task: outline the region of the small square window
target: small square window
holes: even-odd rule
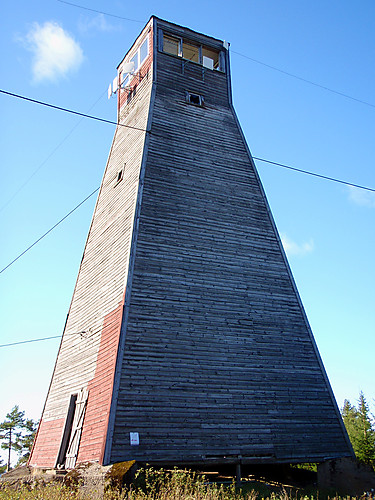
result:
[[[188,92],[186,94],[186,99],[189,104],[192,104],[198,106],[203,106],[204,104],[204,99],[202,95],[201,95]]]

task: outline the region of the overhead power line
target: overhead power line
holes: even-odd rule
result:
[[[30,175],[19,187],[13,194],[0,208],[1,213],[13,200],[18,194],[31,180],[48,161],[53,155],[71,135],[84,119],[83,115],[77,122],[59,143],[55,147],[50,153],[39,165]],[[99,96],[99,97],[92,105],[87,112],[91,111],[94,107],[107,92],[107,90]]]
[[[375,192],[375,189],[346,181],[301,169],[296,168],[288,165],[258,157],[253,157],[253,159],[301,173],[314,176],[320,178],[371,192]],[[151,132],[143,129],[120,124],[119,123],[97,117],[83,113],[78,112],[29,98],[13,93],[5,91],[0,89],[0,93],[23,99],[24,100],[29,101],[55,109],[64,111],[84,117],[94,119],[106,123],[118,125],[145,132]],[[67,214],[31,245],[0,271],[0,274],[10,267],[12,265],[21,257],[52,231],[75,211],[101,188],[98,187]]]
[[[29,343],[44,341],[52,339],[61,338],[61,335],[57,336],[54,336],[36,339],[33,339],[16,342],[6,344],[2,344],[1,343],[0,348],[12,346]]]
[[[62,0],[57,0],[61,3],[62,3],[78,8],[85,10],[91,11],[97,13],[116,18],[125,20],[144,24],[147,21],[143,21],[129,18],[113,14],[108,13],[94,9],[83,6]]]
[[[375,107],[375,104],[368,102],[337,90],[331,88],[310,80],[281,69],[272,65],[268,64],[244,54],[233,50],[231,52],[263,66],[288,76],[299,80],[322,89],[340,96],[354,101],[371,107]],[[103,15],[125,20],[134,22],[143,23],[147,21],[136,20],[116,15],[86,7],[63,0],[58,0],[59,2],[78,8],[102,14]]]
[[[263,162],[284,168],[294,171],[302,173],[313,176],[327,180],[343,184],[345,185],[372,192],[375,192],[375,189],[368,187],[356,184],[335,178],[316,173],[296,168],[291,166],[276,162],[257,157],[254,156],[253,159],[259,161]]]
[[[259,161],[284,168],[301,173],[313,176],[334,182],[353,187],[371,192],[375,192],[375,189],[365,186],[360,185],[339,179],[296,168],[288,165],[276,162],[262,158],[258,157],[253,157],[253,159]],[[12,265],[21,257],[30,250],[40,241],[51,232],[60,224],[66,219],[101,188],[98,187],[75,207],[46,232],[25,250],[20,254],[12,261],[0,271],[0,274]]]
[[[147,130],[132,126],[123,124],[110,120],[98,117],[84,113],[79,112],[66,108],[58,106],[38,100],[33,99],[28,97],[17,94],[0,89],[0,93],[21,99],[26,101],[31,102],[48,107],[69,113],[79,116],[92,119],[101,122],[124,127],[144,132],[148,132]]]
[[[0,275],[3,272],[12,265],[21,257],[30,250],[45,237],[51,232],[66,219],[82,205],[97,192],[100,188],[98,187],[75,207],[61,219],[40,237],[6,266],[0,271]]]
[[[63,335],[58,335],[56,336],[45,337],[43,338],[31,339],[20,341],[4,344],[0,344],[0,348],[7,347],[24,344],[37,342],[49,340],[53,339],[62,338]],[[90,328],[88,331],[84,331],[68,333],[64,333],[64,337],[68,336],[77,335],[84,339],[89,339],[95,334],[99,332],[99,329],[94,332],[92,332]],[[90,335],[86,334],[90,333]]]
[[[288,76],[299,80],[322,89],[340,96],[371,107],[375,107],[375,104],[370,103],[366,101],[362,100],[344,93],[325,86],[307,79],[286,71],[253,58],[238,52],[231,50],[231,52],[252,61],[276,71],[277,71]]]
[[[151,131],[123,124],[110,120],[83,113],[58,106],[38,100],[33,99],[17,94],[6,91],[0,89],[0,93],[28,101],[62,111],[70,113],[86,118],[93,119],[102,122],[132,129],[148,133],[151,133]],[[355,184],[345,181],[311,172],[296,168],[286,165],[261,158],[253,157],[253,159],[276,165],[281,167],[286,168],[310,175],[311,175],[351,186],[370,191],[374,191],[374,189],[368,187]],[[371,106],[375,107],[375,106],[360,100],[360,102],[371,105]],[[159,135],[158,133],[153,135]]]

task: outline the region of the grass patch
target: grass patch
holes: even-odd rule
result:
[[[230,484],[210,483],[205,476],[194,472],[176,469],[172,471],[158,470],[149,468],[138,471],[133,485],[122,489],[110,488],[103,495],[93,492],[88,493],[81,489],[76,490],[64,485],[54,482],[46,484],[39,482],[23,485],[16,488],[8,486],[4,483],[0,484],[0,500],[6,499],[15,500],[97,500],[101,499],[108,500],[309,500],[322,499],[326,495],[321,495],[316,492],[308,494],[302,490],[288,489],[274,485],[250,481],[242,483],[241,488],[236,488],[234,482]],[[352,500],[354,498],[331,495],[330,500],[348,499]]]

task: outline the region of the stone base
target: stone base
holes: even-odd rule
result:
[[[28,466],[18,467],[4,474],[0,478],[0,482],[15,488],[24,485],[32,486],[38,484],[45,484],[57,481],[76,491],[80,491],[94,498],[102,498],[107,488],[116,488],[120,489],[123,485],[133,481],[136,468],[136,461],[128,461],[106,466],[102,466],[95,462],[84,463],[69,471],[57,469],[35,468]]]
[[[0,476],[0,483],[15,489],[22,486],[32,487],[37,484],[41,485],[53,482],[63,482],[67,471],[62,471],[54,469],[42,468],[34,468],[30,466],[20,466]]]
[[[337,459],[327,461],[318,465],[318,488],[321,490],[333,490],[339,494],[348,495],[361,495],[364,493],[375,493],[375,472],[371,467],[361,463],[354,459],[349,457]]]

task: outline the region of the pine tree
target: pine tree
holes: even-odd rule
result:
[[[20,451],[20,446],[19,441],[22,435],[22,430],[25,424],[24,415],[24,411],[20,411],[17,405],[11,410],[11,412],[6,415],[6,419],[0,424],[0,440],[2,440],[1,448],[8,451],[7,471],[11,470],[10,469],[11,457],[11,450],[18,452]]]
[[[353,407],[348,400],[344,400],[344,405],[342,411],[342,417],[357,459],[374,467],[375,467],[375,427],[371,419],[371,417],[368,404],[362,391],[361,390],[358,402],[358,407]]]
[[[4,464],[2,459],[0,457],[0,475],[5,472],[7,467],[6,464]]]
[[[363,393],[361,391],[358,403],[358,418],[360,426],[360,432],[358,437],[359,447],[358,458],[362,461],[371,465],[375,466],[375,430],[373,426],[371,421],[369,407]]]
[[[19,445],[19,452],[20,456],[16,465],[17,466],[21,465],[26,464],[29,458],[36,433],[38,424],[39,423],[31,419],[26,419],[24,426],[24,432],[20,438],[18,443]]]
[[[357,431],[357,411],[355,407],[351,405],[350,400],[344,400],[344,405],[342,411],[342,417],[347,431],[351,442],[354,449],[354,444]]]

